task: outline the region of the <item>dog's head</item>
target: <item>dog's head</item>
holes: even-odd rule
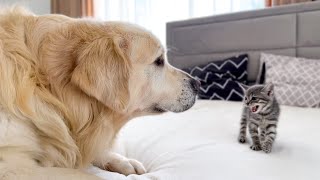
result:
[[[195,103],[196,96],[199,89],[200,83],[185,73],[175,68],[168,63],[165,50],[157,38],[150,33],[141,28],[134,25],[119,23],[107,23],[90,30],[90,35],[85,34],[81,35],[83,39],[79,41],[80,45],[76,48],[74,53],[76,57],[75,67],[71,75],[71,82],[87,94],[96,99],[112,110],[122,113],[136,113],[141,115],[151,113],[158,113],[167,111],[180,112],[187,110]],[[88,29],[92,28],[88,25]]]

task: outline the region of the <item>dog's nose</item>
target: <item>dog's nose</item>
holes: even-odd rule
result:
[[[197,94],[199,92],[201,84],[201,82],[195,79],[191,79],[190,82],[191,87]]]

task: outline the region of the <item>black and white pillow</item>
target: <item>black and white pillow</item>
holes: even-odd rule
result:
[[[193,67],[183,70],[185,71],[193,76],[201,82],[201,86],[199,94],[199,99],[209,99],[211,100],[216,99],[220,100],[241,101],[243,100],[243,91],[239,83],[246,84],[247,82],[247,72],[248,54],[242,54],[242,55],[231,57],[221,61],[216,61],[203,65]]]

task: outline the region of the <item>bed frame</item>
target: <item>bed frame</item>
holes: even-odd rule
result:
[[[167,44],[169,61],[175,66],[179,68],[183,68],[201,64],[211,61],[218,60],[234,55],[242,53],[249,53],[248,75],[249,81],[255,81],[258,73],[260,52],[268,52],[283,55],[295,56],[320,59],[320,1],[314,2],[304,3],[252,11],[199,18],[182,21],[171,22],[167,24]]]

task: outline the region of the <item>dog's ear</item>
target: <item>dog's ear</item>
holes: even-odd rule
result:
[[[71,82],[80,88],[84,92],[90,96],[95,98],[110,108],[118,112],[123,112],[127,107],[130,98],[128,85],[131,66],[126,53],[129,43],[127,40],[121,37],[106,38],[102,38],[96,39],[89,43],[85,43],[82,47],[77,50],[77,58],[75,68],[72,74]]]

